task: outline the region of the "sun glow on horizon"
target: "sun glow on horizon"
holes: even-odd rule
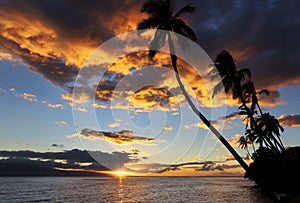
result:
[[[132,176],[134,174],[124,171],[113,171],[112,173],[117,176],[120,177],[128,176]]]
[[[114,171],[101,171],[101,173],[103,173],[111,175],[116,177],[120,177],[133,176],[139,176],[139,174],[134,173],[127,171],[120,170],[116,170]]]

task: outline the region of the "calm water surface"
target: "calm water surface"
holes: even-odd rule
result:
[[[0,179],[0,202],[125,202],[197,202],[210,202],[214,203],[219,202],[270,202],[267,198],[257,190],[252,188],[254,183],[243,178],[239,177],[230,178],[206,177],[137,177],[115,178],[110,177],[98,178],[73,177],[69,178],[55,177],[6,177]]]

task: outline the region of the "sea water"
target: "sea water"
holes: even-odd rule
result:
[[[80,202],[123,202],[121,203],[134,202],[208,202],[214,203],[219,202],[271,202],[266,196],[257,189],[253,189],[254,183],[241,177],[118,177],[48,177],[0,177],[0,202]]]

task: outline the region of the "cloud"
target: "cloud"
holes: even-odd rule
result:
[[[115,128],[120,126],[120,123],[118,122],[112,122],[114,123],[110,123],[109,126],[111,128]]]
[[[61,104],[57,104],[47,103],[47,106],[51,108],[55,108],[64,109],[64,106]]]
[[[279,121],[281,125],[291,127],[296,127],[300,126],[300,117],[299,113],[298,115],[290,114],[292,115],[282,115],[278,118],[278,122]]]
[[[7,91],[1,88],[0,89],[0,93],[2,94],[7,92]]]
[[[232,156],[234,155],[223,155],[223,157],[224,157],[226,161],[231,161],[236,159]]]
[[[32,102],[37,102],[38,100],[37,101],[37,96],[33,94],[29,93],[22,93],[22,94],[14,92],[14,95],[18,97],[22,97],[24,100]]]
[[[145,17],[139,12],[143,2],[136,0],[126,0],[115,2],[94,1],[73,3],[67,0],[54,0],[48,2],[32,1],[28,2],[20,1],[2,1],[0,8],[1,21],[0,26],[0,58],[7,60],[18,60],[27,64],[30,70],[40,74],[52,83],[66,90],[71,94],[75,79],[83,62],[90,53],[103,42],[116,35],[135,29],[138,22]],[[295,45],[298,40],[300,29],[299,2],[270,1],[266,2],[257,1],[244,2],[230,1],[225,3],[221,2],[188,0],[175,2],[177,8],[187,3],[192,3],[198,8],[196,13],[185,19],[195,31],[198,37],[198,43],[213,58],[223,49],[229,50],[235,58],[239,67],[250,67],[257,89],[269,89],[274,91],[273,96],[260,98],[263,106],[270,106],[284,104],[278,88],[293,84],[300,84],[300,71],[298,67],[298,55],[300,47]],[[102,102],[102,107],[108,106],[114,92],[121,93],[114,89],[121,78],[131,74],[140,67],[153,64],[170,68],[170,60],[168,54],[159,54],[154,59],[154,63],[150,63],[146,52],[131,54],[120,59],[109,67],[108,71],[111,76],[119,76],[106,79],[97,91],[97,100]],[[126,97],[141,111],[159,107],[165,110],[174,110],[174,106],[183,104],[184,98],[176,97],[169,95],[170,99],[167,99],[166,92],[157,88],[163,87],[169,91],[174,90],[179,96],[178,85],[170,73],[165,73],[156,78],[149,74],[147,75],[151,81],[163,81],[156,85],[156,91],[143,89],[139,92],[133,91],[139,96]],[[222,100],[216,99],[217,104],[213,104],[210,93],[204,85],[199,75],[183,61],[178,60],[178,66],[182,76],[190,87],[187,91],[196,98],[201,106],[210,107],[217,106]],[[232,100],[228,100],[228,105],[237,105]],[[78,110],[86,111],[86,107],[81,106]],[[157,101],[157,107],[153,104],[158,97],[162,98]],[[170,106],[162,106],[163,102],[168,102]],[[154,93],[153,98],[146,94],[150,92]],[[147,104],[143,110],[141,103]],[[128,82],[133,82],[129,77]]]
[[[285,103],[282,98],[279,91],[278,90],[274,90],[269,92],[271,93],[268,95],[263,94],[258,96],[259,102],[259,103],[261,106],[265,106],[274,107],[278,105],[282,105],[285,104]]]
[[[300,50],[300,46],[294,46],[297,41],[300,30],[299,12],[297,12],[300,6],[300,2],[293,2],[271,1],[262,2],[258,0],[249,2],[245,1],[213,2],[191,0],[190,2],[196,5],[197,11],[190,19],[190,26],[195,30],[198,35],[198,43],[212,56],[214,56],[223,49],[229,50],[237,60],[240,67],[249,67],[252,71],[254,81],[258,89],[267,89],[274,90],[280,87],[286,86],[289,84],[300,84],[300,70],[298,69],[297,54]]]
[[[50,146],[60,148],[64,148],[64,145],[62,144],[53,144]]]
[[[173,127],[172,129],[172,126],[164,126],[163,130],[166,131],[172,131]]]
[[[99,139],[108,141],[115,144],[121,145],[125,145],[134,143],[138,143],[153,142],[154,140],[154,138],[143,137],[139,136],[134,136],[132,131],[124,130],[117,132],[112,132],[98,131],[87,129],[83,129],[83,130],[76,134],[74,134],[70,136],[67,137],[69,138],[79,136],[89,139]]]
[[[239,118],[240,117],[239,112],[234,112],[230,114],[223,117],[220,117],[221,120],[227,120],[225,121],[235,120]]]
[[[241,136],[240,134],[235,134],[235,135],[231,137],[232,138],[227,140],[231,146],[236,147],[240,146],[239,145],[239,140]]]
[[[40,100],[35,94],[29,93],[21,93],[17,92],[15,88],[10,88],[9,91],[10,92],[15,96],[18,97],[20,97],[27,101],[31,102],[40,103],[45,105],[51,108],[53,108],[57,109],[57,108],[62,110],[64,109],[64,105],[62,104],[58,104],[60,103],[53,104],[48,101],[44,100]]]
[[[176,171],[181,170],[185,168],[191,168],[195,170],[196,171],[213,171],[217,170],[219,171],[223,171],[227,169],[237,168],[241,168],[240,167],[239,165],[223,164],[219,163],[221,162],[211,161],[205,161],[201,162],[187,162],[176,164],[170,164],[172,165],[155,163],[147,164],[130,164],[130,167],[134,169],[135,168],[144,173],[162,173],[170,171]]]
[[[133,155],[145,154],[147,153],[138,148],[134,147],[135,148],[131,148],[130,151]]]
[[[139,13],[139,9],[142,2],[136,1],[105,2],[99,1],[91,1],[87,4],[78,2],[75,4],[67,0],[55,0],[50,2],[44,2],[32,1],[28,2],[16,1],[9,1],[1,2],[0,15],[2,16],[0,26],[0,50],[2,58],[9,59],[10,57],[19,59],[29,65],[31,71],[40,73],[45,78],[56,85],[66,88],[70,82],[74,81],[79,67],[89,54],[104,41],[120,33],[135,29],[136,23],[143,18]]]
[[[208,130],[208,128],[205,124],[204,122],[198,122],[196,123],[188,124],[184,126],[186,129],[189,129],[193,127],[199,127],[203,129]],[[221,127],[218,123],[217,121],[210,121],[210,122],[216,129],[220,129]]]
[[[56,121],[58,122],[54,122],[54,124],[59,125],[68,125],[69,123],[70,122],[62,121]]]

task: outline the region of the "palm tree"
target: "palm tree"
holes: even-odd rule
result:
[[[280,125],[278,120],[273,116],[268,113],[263,113],[257,120],[258,126],[263,130],[264,134],[266,134],[268,138],[274,142],[275,146],[282,150],[282,151],[284,150],[284,146],[280,138],[280,132],[283,132],[284,130],[282,126]]]
[[[243,149],[246,149],[248,157],[249,156],[251,156],[249,151],[248,148],[248,144],[252,144],[251,143],[247,138],[248,137],[242,136],[239,138],[238,144],[239,142],[239,146]]]
[[[147,13],[149,16],[149,18],[145,19],[138,24],[137,29],[142,31],[146,29],[157,29],[153,40],[150,45],[149,57],[152,59],[158,51],[153,50],[154,46],[156,49],[163,46],[166,40],[168,40],[168,42],[170,53],[175,53],[175,47],[173,42],[171,38],[170,32],[161,32],[161,30],[164,30],[178,33],[194,41],[196,40],[196,36],[192,29],[186,25],[184,21],[178,18],[181,16],[188,13],[190,14],[195,11],[195,7],[190,4],[188,4],[182,8],[176,13],[173,16],[172,8],[169,0],[147,0],[143,5],[141,9],[141,13]],[[177,66],[177,56],[174,54],[170,54],[172,66],[174,70],[176,78],[180,88],[188,103],[194,112],[204,123],[217,137],[221,142],[231,153],[234,157],[239,163],[247,172],[248,166],[245,162],[232,147],[227,141],[220,133],[210,122],[197,108],[192,101],[185,88],[181,80]]]
[[[247,139],[252,146],[253,151],[255,154],[256,150],[254,144],[256,138],[256,134],[255,133],[254,134],[252,130],[248,129],[246,129],[245,134],[246,139]]]
[[[279,136],[280,132],[278,131],[283,131],[283,129],[279,124],[278,120],[268,114],[262,112],[262,110],[258,102],[257,94],[267,94],[271,93],[267,90],[262,90],[257,93],[254,84],[251,80],[251,71],[246,68],[237,70],[234,60],[230,53],[224,50],[216,57],[215,64],[217,71],[211,73],[213,77],[218,74],[222,77],[222,81],[217,84],[214,89],[213,96],[219,92],[224,85],[225,89],[225,93],[232,92],[232,99],[237,99],[243,104],[239,107],[240,111],[239,115],[245,115],[248,117],[244,118],[248,121],[246,125],[246,130],[250,126],[251,135],[261,147],[264,145],[279,154],[284,148]],[[254,115],[257,114],[256,108],[258,108],[260,115],[256,120]],[[246,105],[251,101],[251,106],[250,108]],[[278,137],[276,138],[272,135],[274,134]],[[249,134],[249,130],[247,133]]]
[[[230,54],[230,53],[224,50],[216,57],[215,62],[215,67],[217,68],[212,70],[218,72],[212,72],[212,74],[220,76],[223,80],[219,82],[214,89],[213,96],[212,94],[213,98],[223,87],[223,85],[225,89],[225,93],[232,91],[233,100],[234,99],[239,99],[243,104],[246,103],[245,98],[244,98],[242,93],[243,91],[241,83],[242,81],[246,81],[250,79],[251,77],[251,72],[250,70],[246,68],[238,70],[237,69],[233,58]]]

